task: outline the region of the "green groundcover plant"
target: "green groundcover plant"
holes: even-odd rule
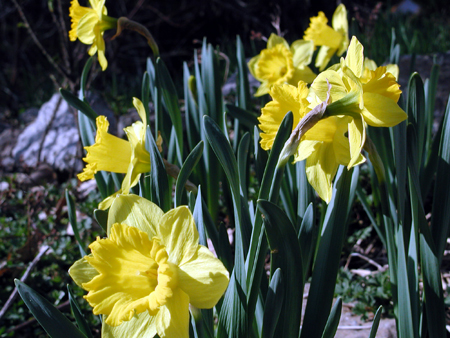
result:
[[[78,176],[80,180],[96,179],[101,199],[91,212],[104,231],[86,249],[75,214],[75,203],[67,190],[66,194],[69,216],[81,254],[68,271],[77,286],[86,291],[83,297],[102,322],[102,337],[334,337],[339,322],[342,299],[333,300],[342,249],[345,242],[354,198],[358,197],[388,255],[389,277],[379,297],[390,291],[398,337],[446,337],[445,314],[440,268],[450,224],[449,162],[450,158],[449,107],[436,134],[431,133],[438,72],[436,65],[425,84],[417,73],[411,75],[406,94],[398,87],[398,49],[393,38],[389,65],[378,66],[369,58],[357,36],[349,36],[346,6],[338,6],[330,22],[321,11],[311,19],[302,39],[290,43],[275,33],[268,38],[266,48],[247,63],[239,36],[236,41],[237,80],[235,93],[225,101],[218,52],[204,40],[200,53],[194,52],[194,67],[183,66],[183,104],[149,30],[135,21],[108,16],[105,0],[91,0],[88,8],[72,0],[70,9],[71,25],[69,38],[90,46],[88,60],[81,75],[79,96],[61,88],[61,96],[78,111],[80,133],[86,152],[86,167]],[[96,54],[103,72],[108,70],[103,32],[115,28],[117,37],[124,29],[133,29],[146,38],[153,53],[142,76],[142,97],[132,99],[141,119],[125,129],[127,141],[108,133],[108,118],[99,115],[85,102],[87,78]],[[16,287],[26,305],[51,337],[92,337],[92,332],[71,293],[74,323],[26,284],[16,279]],[[361,163],[368,167],[372,194],[369,198],[359,184]],[[261,83],[255,94],[261,104],[256,108],[247,77],[249,71]],[[375,337],[382,311],[379,307],[374,316],[370,337]],[[430,219],[426,219],[424,202],[433,187]],[[231,245],[224,224],[216,225],[221,217],[235,233]],[[302,318],[303,292],[307,280],[311,286]],[[267,272],[265,263],[268,254],[271,262]]]

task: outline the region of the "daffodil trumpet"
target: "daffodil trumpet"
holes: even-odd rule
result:
[[[119,36],[125,28],[126,29],[131,30],[136,32],[140,34],[146,38],[149,45],[150,46],[155,57],[159,57],[159,49],[157,44],[153,37],[147,28],[141,24],[137,22],[131,20],[125,17],[120,17],[117,22],[117,30],[115,35],[110,39],[112,40]]]

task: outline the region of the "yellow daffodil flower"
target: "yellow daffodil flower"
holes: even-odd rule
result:
[[[311,83],[316,76],[309,67],[314,49],[313,42],[302,40],[295,41],[290,47],[284,38],[272,33],[268,40],[266,49],[262,50],[260,54],[252,58],[248,64],[250,72],[261,84],[254,96],[261,96],[268,93],[270,89],[273,85],[287,83],[295,85],[300,81]]]
[[[311,86],[311,90],[318,96],[319,100],[325,99],[327,94],[326,89],[329,82],[332,86],[331,93],[332,103],[326,108],[329,115],[351,115],[353,118],[349,125],[349,134],[351,154],[350,168],[357,162],[365,140],[365,124],[376,127],[392,127],[406,119],[408,115],[397,105],[401,92],[393,74],[387,71],[386,67],[382,66],[375,69],[365,71],[364,64],[363,46],[354,36],[349,46],[346,57],[341,59],[341,63],[331,67],[327,70],[319,74]]]
[[[351,118],[333,116],[321,120],[303,135],[294,155],[294,162],[306,159],[306,174],[309,182],[323,200],[328,203],[331,199],[332,193],[332,181],[340,164],[347,166],[350,161],[350,151],[349,140],[346,136]],[[286,84],[272,87],[270,94],[273,100],[264,107],[259,118],[261,132],[261,147],[266,150],[271,148],[277,132],[284,116],[288,111],[292,111],[294,119],[294,128],[314,106],[319,104],[318,98],[312,98],[305,82],[299,82],[297,87]],[[361,154],[356,164],[365,161]]]
[[[82,181],[94,178],[94,174],[101,170],[106,171],[126,174],[120,190],[100,203],[99,208],[103,210],[108,208],[111,204],[113,199],[119,194],[128,194],[130,189],[138,183],[141,173],[145,173],[150,171],[150,156],[145,147],[145,141],[147,124],[145,108],[139,99],[133,97],[133,104],[137,110],[143,122],[137,121],[130,126],[124,129],[127,135],[128,141],[122,139],[108,133],[109,124],[105,116],[99,116],[96,121],[97,127],[96,141],[94,145],[86,147],[87,152],[87,156],[83,159],[87,164],[82,173],[78,174],[78,178]]]
[[[363,83],[367,83],[370,79],[372,74],[371,71],[375,71],[378,67],[376,63],[372,60],[366,57],[365,56],[364,63],[364,74],[361,80]],[[388,64],[384,67],[386,67],[386,72],[390,73],[394,76],[396,81],[398,81],[399,73],[399,68],[397,64]]]
[[[347,12],[344,5],[340,4],[336,9],[333,15],[332,22],[332,27],[327,25],[328,20],[323,12],[319,12],[318,16],[310,18],[310,25],[305,32],[304,39],[313,41],[314,46],[321,46],[315,62],[316,68],[317,66],[321,72],[326,67],[332,57],[335,53],[339,56],[342,55],[347,48],[349,43],[348,36],[348,29]]]
[[[92,8],[80,6],[78,0],[72,0],[69,12],[71,19],[71,29],[69,32],[69,37],[71,41],[75,41],[78,38],[83,44],[92,45],[88,52],[92,56],[98,53],[98,59],[103,71],[106,69],[108,64],[105,55],[105,43],[103,37],[104,31],[117,27],[117,19],[107,16],[107,10],[104,4],[106,0],[89,0],[90,4]]]
[[[108,219],[107,238],[102,239],[98,238],[90,246],[91,254],[75,262],[68,272],[77,285],[89,292],[84,297],[93,308],[94,315],[103,315],[102,337],[128,338],[153,337],[157,334],[162,338],[166,337],[189,338],[189,303],[198,308],[213,308],[226,290],[229,280],[229,273],[221,262],[205,247],[198,244],[199,238],[192,214],[186,206],[182,206],[165,213],[157,206],[151,202],[135,195],[117,196],[110,209]]]

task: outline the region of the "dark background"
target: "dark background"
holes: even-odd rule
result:
[[[312,1],[286,0],[277,1],[261,0],[198,0],[194,1],[180,0],[129,0],[106,1],[109,15],[115,17],[126,16],[145,25],[152,33],[160,48],[161,56],[166,63],[175,81],[180,81],[182,74],[182,62],[191,62],[194,49],[200,47],[203,38],[229,56],[233,71],[236,35],[240,35],[245,46],[247,58],[256,55],[266,43],[258,38],[276,31],[272,22],[279,21],[279,27],[289,42],[302,37],[311,16],[315,16],[319,10],[324,11],[330,21],[338,2],[319,0]],[[67,33],[70,28],[69,7],[71,3],[67,0],[1,0],[0,8],[0,120],[17,118],[24,109],[42,104],[61,86],[76,90],[83,65],[88,58],[86,45],[68,40]],[[121,100],[131,106],[130,96],[139,95],[142,74],[145,70],[146,58],[152,56],[151,51],[143,37],[134,32],[126,31],[114,41],[109,40],[116,33],[112,30],[105,32],[106,54],[109,64],[108,69],[102,73],[97,64],[91,86],[105,95],[105,99],[115,101],[110,104],[118,115],[122,109]],[[391,1],[360,0],[356,1],[343,1],[349,13],[350,23],[351,33],[365,34],[365,43],[375,34],[386,34],[384,46],[389,46],[389,29],[385,28],[387,33],[378,32],[376,27],[381,18],[396,21],[390,16],[398,3]],[[420,18],[429,18],[435,14],[447,19],[448,11],[447,0],[415,0],[422,6]],[[37,46],[18,12],[15,1],[29,22],[30,28],[53,61],[53,66]],[[379,55],[386,55],[385,51],[380,51],[374,47]],[[87,5],[87,1],[80,0],[80,5]]]

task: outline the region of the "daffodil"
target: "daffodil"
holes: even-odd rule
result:
[[[91,7],[92,8],[81,6],[77,0],[72,0],[69,12],[71,19],[71,29],[69,32],[69,37],[71,41],[75,41],[78,38],[83,44],[92,45],[88,52],[91,56],[97,53],[99,62],[103,71],[106,69],[108,64],[105,55],[105,43],[103,37],[104,31],[117,27],[117,19],[107,16],[107,10],[104,4],[106,0],[89,0]]]
[[[84,297],[93,308],[93,314],[103,315],[102,337],[121,337],[126,338],[153,337],[157,334],[162,338],[166,337],[189,338],[189,303],[198,308],[213,308],[225,291],[229,281],[229,274],[221,262],[205,247],[198,244],[199,236],[192,216],[187,206],[182,206],[165,213],[157,206],[151,202],[135,195],[122,195],[115,199],[109,211],[108,219],[107,238],[98,238],[89,247],[92,253],[79,260],[70,268],[69,273],[77,285],[89,292]]]
[[[78,174],[78,178],[82,181],[94,178],[94,174],[101,170],[106,171],[126,174],[120,190],[100,203],[99,209],[107,209],[111,204],[113,199],[119,194],[128,194],[131,187],[135,186],[139,182],[140,174],[150,172],[150,156],[145,147],[146,130],[147,125],[145,108],[139,99],[133,97],[133,104],[137,110],[142,120],[134,123],[130,126],[124,129],[127,135],[128,141],[122,139],[108,133],[109,124],[105,116],[99,116],[96,121],[97,127],[96,141],[94,145],[86,147],[87,155],[83,160],[87,163],[82,173]]]
[[[304,39],[313,41],[314,46],[321,46],[317,56],[315,64],[321,72],[326,67],[332,56],[336,53],[338,57],[343,54],[347,48],[349,43],[348,36],[348,29],[347,12],[344,5],[340,4],[336,9],[333,15],[332,22],[332,27],[327,25],[328,20],[323,12],[319,12],[318,16],[310,18],[310,25],[305,32]]]
[[[351,160],[348,166],[352,166],[358,161],[365,139],[365,124],[376,127],[392,127],[406,119],[408,115],[397,105],[401,92],[394,76],[383,66],[365,72],[364,63],[363,45],[353,36],[345,59],[341,57],[341,63],[331,67],[318,75],[312,84],[311,89],[320,100],[326,99],[328,82],[331,86],[331,93],[332,103],[326,108],[329,115],[347,115],[353,116],[348,129],[351,151]]]
[[[309,67],[314,49],[313,42],[302,40],[296,40],[290,47],[285,39],[272,33],[268,40],[266,49],[262,50],[260,54],[252,58],[248,63],[250,72],[261,84],[254,96],[261,96],[268,93],[271,87],[278,84],[289,83],[295,85],[300,81],[310,83],[314,80],[315,75]]]
[[[328,203],[331,199],[332,193],[332,182],[339,165],[349,166],[350,158],[350,145],[347,137],[348,127],[351,118],[346,116],[332,116],[323,119],[318,122],[302,136],[294,155],[294,162],[306,159],[306,174],[309,182],[323,200]],[[271,148],[277,132],[284,116],[288,111],[292,111],[294,119],[293,128],[319,103],[318,99],[312,97],[305,82],[299,82],[297,87],[286,84],[279,86],[273,86],[270,92],[273,101],[269,102],[262,110],[262,114],[259,118],[261,132],[261,147],[266,150]],[[365,160],[361,154],[355,164],[359,164]]]
[[[362,78],[361,79],[363,83],[367,83],[370,79],[372,74],[371,71],[375,71],[378,67],[376,63],[372,60],[366,57],[364,59],[364,74]],[[399,73],[399,68],[397,64],[388,64],[384,67],[386,67],[386,72],[390,73],[394,76],[396,81],[398,81]]]

